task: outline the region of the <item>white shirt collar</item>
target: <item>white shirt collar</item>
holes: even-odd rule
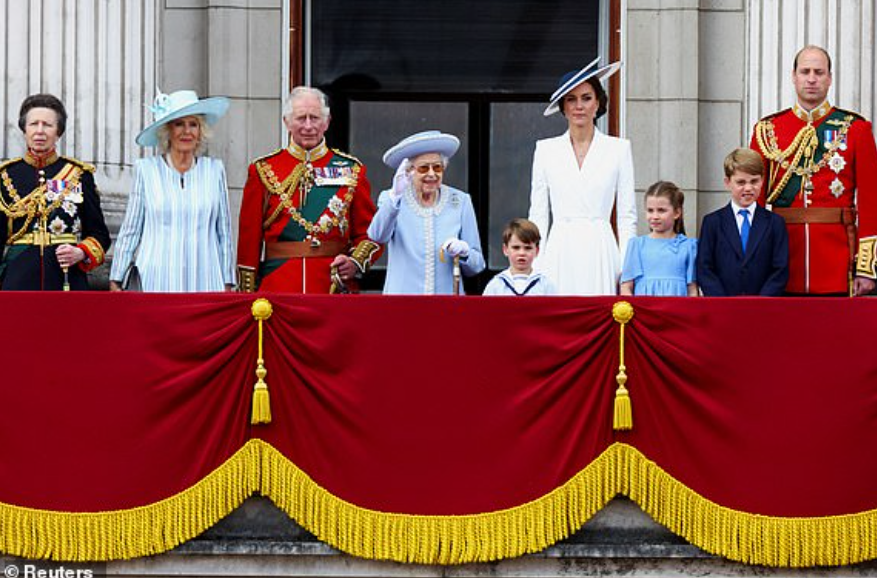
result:
[[[754,203],[745,208],[737,204],[733,200],[730,202],[734,215],[739,217],[740,210],[744,210],[748,212],[750,216],[750,221],[754,216],[755,208],[756,204]]]

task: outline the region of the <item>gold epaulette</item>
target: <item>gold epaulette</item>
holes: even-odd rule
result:
[[[333,153],[337,155],[348,159],[354,162],[359,165],[363,165],[362,161],[361,161],[356,157],[348,153],[341,151],[337,149],[331,149]]]
[[[62,156],[60,158],[67,162],[76,166],[82,170],[94,174],[97,168],[93,165],[72,157]]]
[[[17,158],[12,158],[0,163],[0,171],[4,170],[5,169],[9,166],[15,163],[23,160],[23,158],[21,157],[15,157]]]
[[[269,159],[275,156],[286,149],[282,148],[278,148],[272,152],[261,156],[256,158],[252,160],[251,164],[255,164]]]
[[[793,110],[789,107],[784,109],[765,116],[761,118],[759,122],[769,121]]]
[[[847,115],[852,117],[856,120],[866,121],[867,120],[864,116],[857,112],[839,108],[836,107],[835,110],[840,113],[846,116]]]

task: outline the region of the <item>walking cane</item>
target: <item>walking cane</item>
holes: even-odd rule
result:
[[[461,257],[457,256],[456,255],[453,259],[453,295],[460,295],[461,271],[459,262]]]

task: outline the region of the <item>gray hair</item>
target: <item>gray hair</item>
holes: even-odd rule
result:
[[[170,135],[171,131],[170,124],[179,119],[175,119],[159,126],[156,134],[158,150],[161,154],[165,154],[170,151],[171,145],[171,140]],[[200,131],[200,136],[196,152],[196,154],[202,154],[209,140],[213,137],[213,132],[212,128],[206,121],[203,115],[191,115],[198,120]]]
[[[283,110],[283,118],[286,118],[292,114],[294,102],[301,97],[307,95],[312,95],[318,97],[321,103],[321,113],[324,120],[330,118],[330,109],[327,95],[319,89],[307,86],[296,86],[290,93],[284,103]]]

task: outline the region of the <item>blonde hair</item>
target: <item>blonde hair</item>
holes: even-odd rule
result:
[[[764,175],[764,163],[761,155],[749,148],[737,148],[725,157],[724,164],[725,177],[730,178],[735,172],[740,171],[750,175]]]
[[[170,124],[179,119],[174,119],[159,126],[156,134],[158,150],[162,154],[169,152],[171,147],[171,140],[170,136],[171,132]],[[190,115],[198,120],[200,131],[200,136],[196,152],[196,154],[201,154],[205,149],[207,144],[213,135],[212,129],[205,119],[203,115]]]
[[[651,197],[668,199],[673,208],[680,211],[680,216],[674,220],[674,232],[677,234],[685,234],[684,217],[683,219],[684,207],[684,193],[675,183],[667,181],[658,181],[650,186],[647,190],[644,197],[644,203]]]

